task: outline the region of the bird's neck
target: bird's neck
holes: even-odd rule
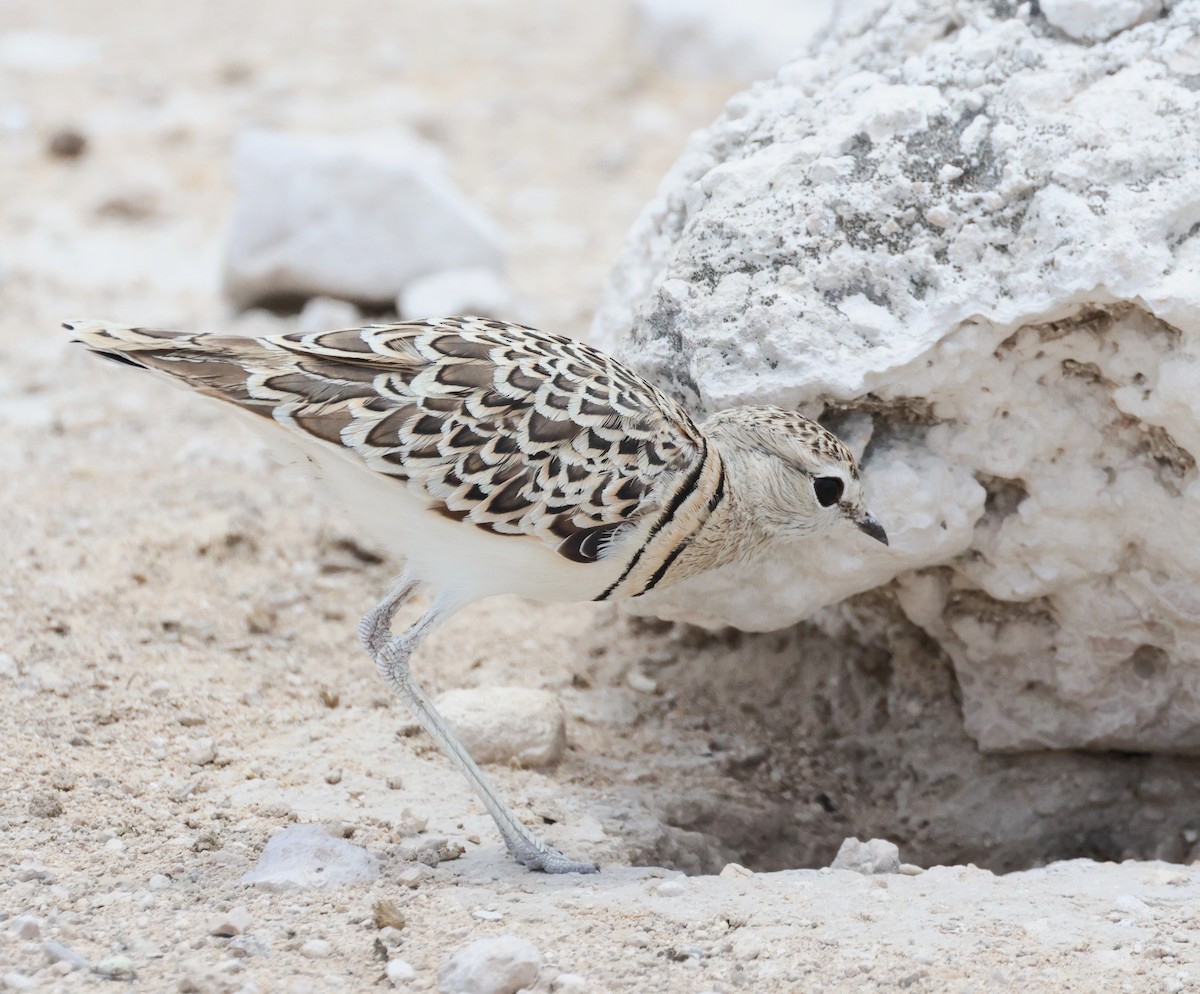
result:
[[[714,500],[707,514],[670,570],[668,577],[671,583],[756,555],[767,539],[757,521],[757,517],[741,489],[741,475],[722,454],[718,444],[711,444],[708,458],[717,462],[721,469],[719,500]]]

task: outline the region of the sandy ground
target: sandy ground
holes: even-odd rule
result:
[[[47,943],[59,943],[144,991],[322,991],[387,987],[385,960],[402,957],[415,974],[396,986],[434,990],[439,966],[458,948],[485,935],[515,934],[532,941],[544,960],[536,990],[643,991],[1185,991],[1196,986],[1200,869],[1179,863],[1074,861],[1002,876],[968,866],[872,877],[828,869],[712,876],[733,859],[762,870],[825,865],[845,834],[891,835],[914,863],[969,860],[1001,870],[1077,854],[1184,858],[1196,838],[1186,824],[1150,831],[1180,767],[1127,756],[1122,767],[1042,756],[1034,767],[973,755],[961,731],[948,669],[905,663],[904,634],[893,637],[891,657],[831,658],[820,632],[712,636],[587,605],[550,609],[502,599],[467,610],[429,641],[416,666],[428,688],[523,685],[556,691],[568,715],[568,758],[550,770],[491,769],[522,815],[573,855],[599,860],[604,873],[587,879],[528,875],[509,863],[482,808],[385,691],[353,637],[355,622],[384,591],[396,564],[380,561],[353,522],[339,520],[219,409],[69,349],[58,322],[74,315],[239,331],[287,327],[288,318],[230,315],[219,294],[220,244],[231,201],[230,140],[247,125],[339,131],[406,123],[444,146],[460,184],[510,235],[511,279],[540,326],[582,335],[601,282],[627,227],[691,129],[711,119],[734,84],[668,78],[637,62],[620,4],[353,2],[314,16],[286,3],[157,4],[0,3],[0,30],[45,29],[96,41],[95,57],[52,73],[0,64],[0,458],[0,742],[0,989],[80,990],[116,982],[88,969],[50,963]],[[238,883],[275,832],[296,821],[321,823],[380,858],[377,881],[339,889],[267,892]],[[1115,782],[1129,805],[1097,835],[1056,797],[1089,790],[1094,817]],[[414,859],[414,846],[437,835],[466,851],[433,869]],[[46,154],[52,134],[77,127],[88,146],[74,161]],[[213,920],[237,907],[249,913],[242,937],[213,936]],[[406,922],[397,934],[379,929],[378,901],[394,901]],[[1018,804],[993,809],[999,777]]]

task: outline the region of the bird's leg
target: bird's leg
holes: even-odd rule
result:
[[[420,724],[465,776],[495,821],[510,853],[525,867],[550,873],[593,873],[598,869],[595,864],[571,860],[556,849],[547,845],[522,823],[505,803],[425,693],[412,677],[409,664],[410,658],[426,634],[450,613],[436,603],[402,635],[392,638],[391,621],[396,610],[416,589],[416,584],[403,579],[395,590],[363,619],[359,628],[360,638],[371,654],[381,675],[391,690],[403,700]]]

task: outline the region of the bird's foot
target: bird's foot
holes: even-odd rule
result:
[[[553,874],[574,873],[589,874],[599,872],[599,867],[594,863],[572,860],[556,849],[539,842],[531,842],[524,839],[509,844],[510,851],[516,860],[529,869]]]

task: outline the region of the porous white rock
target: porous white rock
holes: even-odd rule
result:
[[[386,131],[344,135],[319,135],[255,131],[244,134],[236,146],[234,172],[237,197],[225,255],[225,291],[239,306],[280,297],[309,297],[322,294],[350,301],[390,304],[409,281],[430,273],[466,267],[502,268],[503,256],[499,231],[452,183],[437,148],[406,132]]]
[[[517,687],[456,688],[441,694],[435,702],[470,754],[480,763],[517,763],[527,768],[548,765],[561,760],[566,743],[564,710],[555,694],[545,690]]]
[[[889,583],[900,606],[952,659],[961,685],[966,728],[988,750],[1064,747],[1200,753],[1200,480],[1200,169],[1200,1],[1179,0],[1162,16],[1092,44],[1078,44],[1026,4],[900,0],[859,37],[839,36],[730,103],[721,119],[693,139],[635,226],[594,323],[592,337],[683,400],[699,416],[742,403],[776,404],[819,416],[860,450],[871,504],[893,541],[888,550],[849,530],[778,550],[773,560],[722,570],[640,598],[639,609],[703,624],[765,629],[787,625],[857,592]]]
[[[514,935],[501,935],[477,940],[457,950],[438,970],[438,985],[443,994],[513,994],[523,988],[531,988],[536,981],[541,967],[541,956],[536,947],[527,940]]]
[[[378,859],[367,850],[343,839],[333,837],[318,825],[294,825],[281,830],[269,840],[256,864],[241,877],[241,882],[256,885],[267,890],[280,891],[295,888],[326,888],[368,882],[379,876]]]
[[[513,292],[500,274],[491,269],[476,267],[439,272],[413,280],[405,288],[396,301],[397,310],[401,317],[408,320],[456,315],[473,315],[511,320],[516,305]]]

